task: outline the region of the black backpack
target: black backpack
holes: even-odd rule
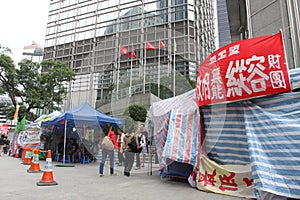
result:
[[[130,142],[128,144],[129,147],[131,148],[132,152],[137,153],[141,153],[142,149],[143,148],[138,149],[137,147],[138,147],[136,142],[136,138],[133,136],[132,138],[131,136]]]

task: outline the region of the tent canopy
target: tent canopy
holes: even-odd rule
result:
[[[41,115],[41,116],[34,120],[34,123],[40,123],[44,121],[52,120],[53,119],[57,116],[62,114],[61,112],[57,111],[53,111],[53,112],[47,115],[45,114]]]
[[[125,125],[125,120],[121,118],[115,118],[104,114],[90,106],[87,102],[82,104],[74,107],[51,120],[43,122],[42,123],[41,125],[42,127],[54,125],[55,126],[64,126],[66,121],[68,127],[84,127],[82,126],[87,125],[90,127],[97,127],[102,126],[105,124],[111,124],[114,126],[120,126]]]

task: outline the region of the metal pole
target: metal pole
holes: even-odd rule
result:
[[[64,135],[64,145],[63,160],[63,165],[65,163],[65,159],[66,145],[66,139],[67,125],[67,120],[65,120]]]
[[[132,83],[132,73],[133,63],[132,56],[131,54],[131,59],[130,74],[130,80],[129,93],[129,97],[131,97]],[[131,51],[133,51],[133,45],[132,43],[132,47]]]
[[[146,48],[145,41],[147,40],[146,35],[146,32],[143,30],[145,29],[144,22],[145,21],[144,18],[145,17],[144,12],[144,8],[145,10],[144,5],[145,7],[144,2],[144,0],[141,0],[142,4],[142,18],[141,23],[142,23],[141,27],[142,31],[141,38],[142,36],[144,40],[141,40],[141,41],[143,44],[143,48],[145,49],[144,58],[144,62],[142,68],[143,66],[143,94],[145,94],[146,88],[145,90],[146,84],[146,76],[145,78],[146,74],[145,75],[146,71]],[[146,39],[144,39],[145,37]]]
[[[116,69],[117,67],[116,72],[116,77],[115,81],[116,85],[116,99],[118,99],[119,91],[119,74],[121,58],[120,49],[120,43],[119,38],[120,40],[119,36],[120,30],[119,31],[120,27],[120,0],[118,3],[118,15],[116,29],[116,39],[117,47],[117,51],[116,55],[117,57],[116,62],[117,60],[116,66],[117,64]]]
[[[158,96],[160,99],[160,47],[159,45],[159,50],[158,57],[159,55],[158,62],[158,82],[157,80],[158,88]]]
[[[174,29],[174,38],[173,51],[174,55],[173,64],[173,97],[177,96],[176,95],[176,91],[175,93],[176,90],[175,81],[176,83],[175,79],[175,75],[176,69],[175,64],[176,48],[178,48],[174,45],[176,45],[175,34],[175,26]]]
[[[150,171],[149,175],[152,176],[152,157],[153,155],[150,149],[150,152],[148,152],[150,156]]]
[[[297,9],[297,7],[293,6],[291,0],[288,0],[287,3],[288,10],[287,14],[288,13],[290,28],[290,32],[292,44],[292,51],[293,57],[294,59],[292,68],[294,68],[300,65],[300,62],[297,60],[299,59],[297,55],[299,55],[299,38],[296,36],[298,35],[296,29],[297,25],[296,27],[295,25],[297,21],[297,15],[299,19],[299,13],[298,11],[298,15],[294,13],[295,9]],[[299,27],[299,22],[298,25]],[[298,51],[298,54],[297,52]]]

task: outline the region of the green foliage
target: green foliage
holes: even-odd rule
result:
[[[17,89],[18,83],[16,79],[16,70],[13,61],[10,56],[4,54],[0,54],[0,78],[1,94],[8,94],[8,95],[11,99],[15,107],[16,107],[16,101],[15,96],[16,98],[19,94],[18,92],[19,90]]]
[[[55,106],[61,104],[67,93],[66,83],[74,79],[75,73],[63,63],[59,61],[42,61],[40,65],[37,63],[33,63],[28,60],[23,60],[19,65],[21,66],[18,74],[18,78],[21,82],[20,83],[24,89],[22,92],[23,102],[29,105],[30,109],[35,108],[46,108],[50,110],[59,110],[59,107]],[[33,76],[35,75],[34,81],[28,79],[27,77]],[[39,74],[38,69],[42,68],[44,72]]]
[[[26,107],[24,106],[20,106],[19,109],[18,115],[19,121],[25,116],[28,121],[33,121],[38,118],[38,116],[31,112],[28,112]],[[13,107],[8,108],[5,114],[7,118],[8,119],[12,119],[14,118],[14,114],[16,110],[16,108],[12,106]]]
[[[131,118],[136,121],[145,122],[147,115],[147,109],[144,107],[140,105],[133,105],[129,106],[129,113]]]
[[[70,81],[75,79],[75,73],[62,62],[58,61],[42,61],[41,63],[33,62],[27,59],[23,59],[19,64],[20,68],[18,70],[10,57],[0,52],[0,84],[1,88],[0,92],[8,94],[16,109],[17,104],[16,99],[21,99],[21,105],[26,105],[26,117],[30,112],[30,110],[35,108],[38,109],[59,110],[58,106],[62,103],[67,93],[67,86]]]
[[[11,50],[7,47],[2,47],[0,43],[0,54],[11,53]]]

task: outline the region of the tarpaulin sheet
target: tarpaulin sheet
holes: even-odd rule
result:
[[[245,127],[243,105],[240,103],[233,103],[231,104],[223,104],[219,105],[205,106],[201,107],[201,111],[203,116],[204,131],[205,137],[203,144],[203,153],[209,156],[213,160],[220,164],[229,164],[244,165],[250,163],[250,160]]]
[[[205,137],[203,151],[208,155],[210,159],[215,161],[219,164],[227,164],[244,165],[251,163],[252,167],[251,171],[253,176],[255,188],[261,190],[282,196],[296,198],[300,198],[300,177],[299,179],[300,170],[300,92],[292,92],[229,104],[210,107],[208,106],[201,108],[204,117],[205,131]]]
[[[300,92],[293,92],[255,100],[244,102],[245,114],[245,124],[247,132],[247,138],[248,142],[255,188],[282,196],[290,197],[300,199],[300,167],[300,96]]]
[[[200,115],[204,126],[205,138],[201,152],[206,155],[212,161],[220,165],[245,166],[251,164],[251,171],[253,178],[254,188],[282,196],[300,199],[300,177],[299,179],[300,170],[300,92],[292,92],[282,94],[227,104],[214,105],[201,107],[199,114],[195,109],[194,115]],[[174,151],[171,156],[167,153],[166,149],[172,148],[179,149],[184,149],[185,145],[181,142],[174,145],[174,135],[181,135],[172,130],[174,117],[171,115],[174,110],[174,116],[179,116],[178,119],[183,119],[176,112],[185,112],[195,105],[194,90],[193,90],[176,99],[165,100],[157,103],[151,110],[154,128],[156,134],[156,143],[160,157],[166,156],[170,157],[174,156],[180,162],[180,155]],[[291,78],[292,90],[297,91],[300,87],[300,70],[297,69],[288,71]],[[197,149],[201,146],[200,133],[200,126],[192,128],[199,133],[197,139],[199,141]],[[197,160],[200,156],[200,150],[198,150]],[[202,165],[204,172],[206,168]],[[183,128],[182,133],[186,132]],[[250,180],[252,177],[246,177]]]
[[[201,138],[200,133],[200,119],[199,110],[195,100],[195,90],[191,90],[191,91],[175,97],[157,102],[152,105],[150,109],[150,114],[154,129],[155,139],[159,161],[161,166],[166,166],[166,158],[176,161],[190,164],[195,165],[197,161],[197,155],[199,154]]]

